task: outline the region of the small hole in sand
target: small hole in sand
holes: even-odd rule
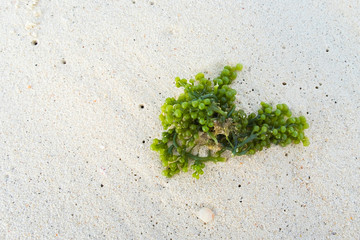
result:
[[[145,140],[143,140],[142,142],[144,145],[145,141]]]
[[[64,59],[62,59],[61,62],[62,64],[66,64],[66,60]]]
[[[144,105],[142,104],[138,106],[142,109],[144,109]]]
[[[287,85],[287,83],[285,82],[283,82],[282,85]]]
[[[31,44],[35,46],[38,45],[38,41],[36,40],[34,40],[30,43],[33,43]]]
[[[329,52],[329,49],[326,49],[326,52]]]

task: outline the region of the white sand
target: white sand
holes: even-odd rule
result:
[[[360,230],[360,120],[360,48],[359,1],[282,1],[278,3],[247,1],[159,1],[122,0],[118,1],[58,1],[5,0],[0,2],[0,162],[0,239],[358,239]],[[310,147],[293,146],[285,148],[275,147],[250,157],[230,158],[227,163],[209,164],[200,180],[196,181],[187,172],[170,179],[162,177],[159,156],[148,149],[152,138],[160,136],[162,130],[158,117],[164,98],[181,93],[173,84],[175,76],[190,78],[200,71],[208,71],[208,77],[214,77],[224,65],[242,62],[245,66],[234,85],[240,106],[250,112],[256,110],[261,99],[273,103],[286,102],[296,115],[304,114],[311,124],[307,133],[311,141]],[[214,210],[215,220],[205,225],[196,215],[201,206]]]

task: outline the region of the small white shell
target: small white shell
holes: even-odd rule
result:
[[[198,217],[203,221],[206,223],[207,223],[213,220],[215,215],[214,214],[209,208],[203,207],[205,208],[200,209],[198,213]]]

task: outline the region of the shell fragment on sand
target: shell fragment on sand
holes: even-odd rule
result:
[[[203,222],[207,223],[213,220],[215,215],[214,214],[212,210],[208,208],[205,207],[199,210],[201,211],[198,212],[198,216]]]

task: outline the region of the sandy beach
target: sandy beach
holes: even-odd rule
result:
[[[238,1],[164,1],[160,0],[76,1],[13,0],[0,2],[0,159],[0,239],[217,239],[359,239],[360,225],[360,9],[359,1]],[[190,173],[182,173],[169,180],[161,175],[162,167],[157,153],[150,150],[152,140],[161,136],[160,108],[166,98],[180,95],[181,90],[175,87],[174,77],[190,78],[201,71],[213,79],[225,65],[233,65],[240,62],[245,66],[231,86],[236,89],[238,106],[248,112],[256,111],[261,101],[287,104],[296,116],[305,115],[310,125],[307,134],[311,143],[309,147],[292,145],[285,148],[275,146],[251,156],[230,157],[226,163],[208,164],[199,181],[192,178]],[[214,220],[206,224],[197,217],[202,207],[210,208],[215,215]]]

